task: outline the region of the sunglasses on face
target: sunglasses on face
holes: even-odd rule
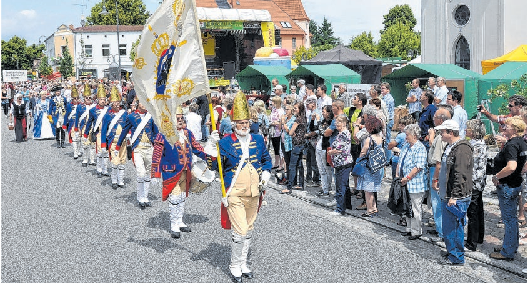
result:
[[[508,107],[512,108],[512,107],[516,106],[512,104],[508,104]]]

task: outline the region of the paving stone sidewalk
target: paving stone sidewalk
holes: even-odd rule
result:
[[[527,269],[527,241],[521,242],[515,260],[510,262],[495,260],[488,257],[495,247],[501,247],[501,243],[504,235],[504,227],[502,223],[499,223],[501,215],[499,207],[497,195],[492,193],[495,189],[489,177],[483,194],[483,198],[485,215],[485,236],[483,244],[479,244],[475,252],[466,250],[465,256],[470,258],[505,270],[523,277],[527,279],[527,274],[521,271]],[[399,216],[392,215],[390,210],[387,206],[391,181],[391,168],[386,167],[386,173],[382,183],[381,192],[378,193],[378,208],[379,212],[378,217],[370,218],[364,218],[360,216],[365,210],[355,210],[361,205],[362,200],[352,196],[353,210],[346,210],[346,213],[350,216],[363,219],[401,232],[405,232],[405,227],[398,226]],[[332,211],[334,207],[329,205],[334,198],[333,193],[328,196],[318,197],[317,192],[322,188],[318,187],[310,187],[306,186],[304,190],[293,190],[292,196],[303,200],[308,203],[328,208],[328,213]],[[420,240],[445,248],[444,242],[431,242],[430,236],[426,231],[430,230],[434,230],[434,226],[428,226],[428,220],[433,221],[432,213],[432,209],[423,204],[423,235]],[[270,187],[276,190],[281,190],[287,188],[277,184],[273,173],[270,183]],[[520,235],[527,234],[527,227],[520,227]],[[353,178],[350,178],[350,188],[353,188]],[[401,241],[407,241],[407,238],[401,236]],[[334,183],[332,189],[334,193]]]

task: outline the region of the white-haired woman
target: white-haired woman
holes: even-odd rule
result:
[[[425,193],[429,188],[427,176],[428,169],[427,158],[427,152],[426,148],[419,140],[421,132],[419,125],[415,124],[405,126],[404,130],[408,144],[400,153],[399,162],[396,175],[401,178],[401,185],[406,186],[409,193],[412,207],[413,216],[410,221],[410,225],[407,226],[406,231],[403,235],[408,236],[410,240],[418,239],[422,234],[422,203]]]

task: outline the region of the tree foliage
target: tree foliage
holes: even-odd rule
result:
[[[351,49],[363,51],[365,54],[373,58],[375,58],[379,57],[378,55],[377,46],[371,33],[371,32],[366,33],[365,30],[364,32],[359,35],[360,36],[353,37],[349,46]]]
[[[139,37],[132,45],[130,55],[129,57],[132,62],[134,61],[137,53],[137,47],[139,44],[141,39],[141,35],[139,35]]]
[[[142,0],[117,0],[119,15],[119,25],[144,25],[151,14],[146,9],[146,7]],[[87,23],[90,25],[116,25],[117,22],[116,17],[116,0],[102,0],[101,2],[96,4],[91,10],[91,15],[86,18]],[[99,15],[102,10],[103,4],[108,12],[108,15]]]
[[[18,61],[18,69],[23,70],[31,70],[33,66],[33,60],[40,59],[43,55],[42,51],[45,49],[44,43],[39,45],[33,44],[27,47],[27,42],[26,40],[15,35],[10,40],[6,41],[2,40],[1,43],[1,66],[2,70],[13,70],[17,69],[17,59]]]
[[[421,45],[420,35],[417,33],[411,30],[409,26],[404,24],[400,21],[395,24],[390,26],[381,36],[381,38],[378,44],[378,52],[381,57],[400,57],[404,59],[410,60],[414,58],[420,53]]]
[[[340,38],[334,36],[334,32],[331,23],[324,17],[323,23],[320,26],[313,20],[310,21],[309,28],[311,35],[311,46],[315,47],[319,46],[328,45],[334,46],[333,47],[341,42]]]
[[[404,25],[409,27],[412,32],[417,23],[411,8],[407,3],[403,5],[397,5],[389,10],[388,14],[383,16],[384,20],[383,21],[384,29],[380,31],[381,35],[388,30],[391,26],[396,25],[399,21]]]
[[[45,56],[41,58],[40,65],[38,70],[40,75],[44,76],[48,76],[52,74],[53,71],[51,66],[50,66],[48,62],[48,58]]]
[[[73,62],[72,57],[67,47],[65,49],[60,60],[60,65],[59,70],[62,75],[63,78],[67,78],[72,76],[73,74]]]
[[[499,109],[499,114],[506,114],[509,112],[508,105],[508,100],[511,93],[517,94],[527,98],[527,74],[523,74],[518,80],[512,80],[510,84],[500,84],[495,88],[491,88],[487,93],[490,99],[490,101],[494,100],[498,98],[502,98],[505,100],[502,104]]]
[[[325,44],[327,45],[322,45],[314,47],[306,48],[302,46],[296,49],[292,56],[292,60],[298,65],[301,61],[304,61],[309,60],[315,57],[319,52],[332,49],[335,47],[333,45]]]

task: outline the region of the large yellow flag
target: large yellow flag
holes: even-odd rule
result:
[[[161,131],[171,143],[175,143],[177,139],[176,123],[176,107],[187,100],[208,93],[209,89],[206,67],[199,23],[197,16],[195,0],[165,0],[151,17],[143,30],[140,43],[137,48],[137,55],[134,62],[133,71],[133,79],[138,99],[148,110]]]

